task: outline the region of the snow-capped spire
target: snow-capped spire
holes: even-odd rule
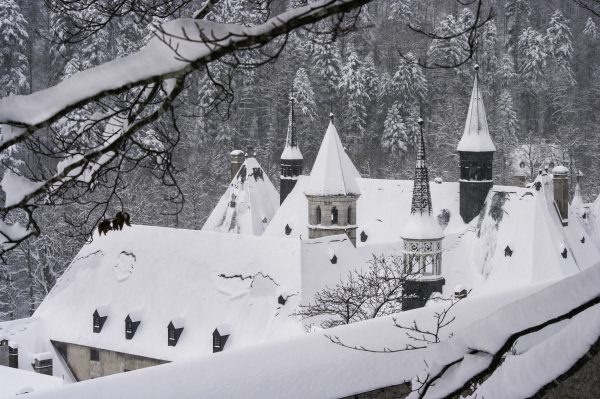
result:
[[[425,150],[423,132],[423,120],[419,118],[420,131],[416,148],[416,155],[414,181],[411,210],[411,215],[401,234],[402,238],[407,239],[438,239],[444,236],[441,228],[432,214],[432,206]]]
[[[331,119],[318,153],[312,170],[310,175],[310,179],[305,190],[305,195],[320,196],[349,195],[361,195],[356,180],[360,175],[356,168],[346,153],[340,139],[336,128],[333,122],[333,114],[329,114]]]
[[[411,214],[431,215],[431,198],[429,185],[428,172],[426,164],[426,155],[425,151],[422,124],[423,126],[423,120],[419,117],[420,132],[417,143],[414,180],[414,184],[411,209]]]
[[[575,190],[571,203],[571,207],[576,208],[574,207],[579,207],[583,205],[583,202],[580,191],[580,186],[579,182],[576,182]]]
[[[474,84],[463,135],[457,147],[457,151],[462,152],[495,152],[495,147],[489,133],[485,110],[482,96],[479,88],[478,79],[478,72],[479,66],[475,64],[475,73]]]
[[[290,96],[289,103],[289,108],[288,127],[285,147],[281,157],[282,160],[303,159],[303,157],[298,145],[298,141],[295,124],[294,104],[295,100],[294,96]]]

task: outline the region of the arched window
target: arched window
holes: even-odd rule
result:
[[[321,220],[322,216],[321,214],[321,210],[320,206],[317,206],[316,211],[316,223],[314,224],[321,224]]]
[[[331,223],[335,225],[339,224],[338,223],[338,211],[336,207],[333,207],[331,213]]]
[[[347,212],[347,224],[353,224],[352,215],[352,207],[348,207]]]
[[[434,274],[433,265],[433,257],[430,255],[428,255],[424,257],[423,274],[429,275]]]

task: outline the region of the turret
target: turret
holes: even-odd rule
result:
[[[356,216],[357,210],[356,206],[360,193],[356,179],[361,176],[346,153],[344,149],[333,121],[333,114],[329,114],[331,119],[314,164],[305,192],[308,202],[308,222],[309,238],[315,238],[345,233],[356,246]]]
[[[303,164],[303,157],[298,145],[298,140],[295,126],[294,103],[294,97],[290,98],[288,125],[286,141],[285,147],[280,159],[281,165],[280,188],[280,204],[283,203],[286,198],[295,186],[298,178],[302,174]]]
[[[424,121],[419,119],[420,132],[416,148],[416,155],[414,181],[412,197],[411,214],[400,234],[403,240],[403,257],[404,267],[410,274],[406,281],[403,293],[402,309],[407,310],[424,306],[431,295],[435,292],[441,293],[445,281],[442,275],[442,242],[444,235],[441,228],[433,214],[422,126]]]
[[[460,161],[460,213],[465,223],[469,222],[480,212],[489,191],[493,187],[492,167],[495,148],[489,133],[484,105],[478,82],[478,65],[475,66],[476,71],[472,93],[463,135],[457,147]]]

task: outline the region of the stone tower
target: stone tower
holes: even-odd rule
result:
[[[476,65],[475,79],[463,135],[457,147],[460,161],[460,213],[466,224],[478,215],[493,184],[492,166],[495,147],[489,133],[484,105],[478,82],[478,66]]]
[[[303,157],[298,145],[298,140],[295,126],[294,105],[295,98],[291,97],[290,99],[288,127],[285,147],[280,159],[281,165],[280,188],[280,204],[283,203],[286,198],[295,186],[298,178],[302,174],[303,164]]]
[[[315,238],[345,233],[356,246],[356,216],[357,210],[356,206],[360,193],[356,179],[361,176],[346,153],[341,142],[331,114],[329,124],[314,164],[305,192],[308,202],[308,222],[309,238]]]
[[[432,212],[432,206],[422,125],[423,121],[419,119],[420,131],[416,151],[414,182],[411,210],[411,214],[401,233],[403,241],[403,259],[405,270],[411,273],[404,286],[402,308],[406,310],[424,306],[432,293],[437,292],[441,293],[445,281],[441,274],[442,268],[442,242],[444,235],[442,230]]]
[[[569,183],[568,178],[569,172],[568,168],[563,165],[558,165],[552,169],[553,181],[553,187],[554,203],[562,224],[564,226],[568,226],[569,190]]]

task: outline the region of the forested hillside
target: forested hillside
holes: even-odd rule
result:
[[[490,130],[496,145],[494,182],[512,185],[515,168],[532,177],[550,159],[568,164],[573,178],[581,170],[583,200],[594,200],[600,191],[600,155],[598,125],[600,105],[600,19],[570,0],[489,0],[484,5],[493,9],[493,18],[479,30],[473,58],[456,68],[445,68],[461,61],[468,46],[465,34],[447,40],[433,39],[413,28],[450,38],[472,24],[475,10],[452,0],[377,0],[362,9],[354,33],[340,37],[317,35],[318,26],[294,32],[274,61],[258,66],[242,53],[238,55],[247,66],[233,68],[224,60],[214,63],[193,78],[175,104],[176,116],[155,122],[151,128],[167,137],[162,146],[175,146],[168,170],[160,168],[161,158],[128,171],[94,195],[53,203],[51,199],[37,210],[42,234],[15,249],[0,267],[0,320],[30,315],[68,264],[105,211],[110,215],[122,207],[131,214],[133,223],[199,229],[225,189],[229,178],[229,152],[237,148],[254,153],[276,187],[279,180],[279,159],[285,138],[289,95],[295,96],[301,149],[309,172],[332,111],[343,142],[362,175],[375,178],[410,179],[418,117],[423,117],[431,176],[456,181],[459,163],[455,149],[463,129],[475,71],[478,64]],[[51,8],[43,1],[0,0],[0,97],[37,91],[57,83],[76,72],[138,50],[153,36],[153,29],[164,20],[192,13],[190,4],[159,17],[140,12],[102,21],[93,7]],[[221,0],[209,17],[216,21],[252,24],[264,18],[265,8],[242,6],[238,0]],[[97,109],[87,107],[49,127],[59,137],[73,136]],[[43,145],[33,148],[22,146],[3,159],[3,169],[25,164],[32,169],[43,167],[29,161],[31,152],[44,152]],[[279,10],[304,4],[306,0],[274,0],[272,7]],[[261,50],[277,54],[280,46],[270,45]],[[99,200],[100,195],[108,195],[109,201]],[[46,162],[59,162],[49,156]]]

